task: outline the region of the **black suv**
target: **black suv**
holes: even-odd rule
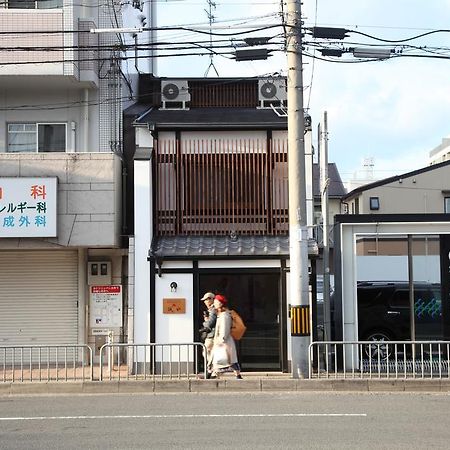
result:
[[[357,283],[359,341],[411,340],[410,327],[410,315],[409,286],[408,282],[376,281],[367,281]],[[414,282],[415,340],[437,340],[442,339],[442,309],[440,284],[435,284],[423,282]]]

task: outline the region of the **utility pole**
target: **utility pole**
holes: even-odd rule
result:
[[[330,296],[330,278],[329,255],[329,214],[328,191],[329,184],[328,169],[328,129],[327,112],[323,113],[323,122],[319,132],[319,138],[321,143],[319,155],[320,177],[321,205],[323,232],[323,298],[324,320],[324,341],[331,341]]]
[[[309,373],[308,356],[308,349],[310,341],[310,324],[308,258],[308,240],[306,198],[305,163],[304,119],[303,97],[301,0],[287,0],[286,39],[288,69],[287,76],[288,112],[288,155],[289,197],[289,228],[290,250],[290,297],[292,374],[294,378],[307,378]]]

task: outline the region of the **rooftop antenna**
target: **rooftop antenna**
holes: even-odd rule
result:
[[[207,77],[209,72],[212,67],[219,78],[219,74],[214,64],[213,59],[214,57],[212,49],[212,26],[215,21],[216,18],[213,13],[216,9],[216,3],[211,0],[207,0],[208,9],[205,9],[209,22],[210,41],[210,45],[209,49],[210,53],[210,62],[208,67],[206,71],[205,72],[204,76]]]

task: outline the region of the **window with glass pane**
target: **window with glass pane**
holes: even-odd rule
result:
[[[47,9],[62,8],[63,4],[62,5],[62,0],[8,0],[8,9]]]
[[[11,9],[35,9],[35,1],[33,0],[8,0],[8,8]]]
[[[8,146],[7,151],[12,153],[23,152],[36,152],[36,124],[8,124]]]
[[[66,148],[66,124],[38,124],[38,152],[65,152]]]
[[[50,124],[46,123],[34,124],[15,123],[13,124],[8,124],[8,144],[7,151],[12,153],[25,152],[66,152],[66,124]]]
[[[450,213],[450,197],[445,197],[444,200],[444,213]]]
[[[62,8],[63,4],[62,5],[62,0],[37,0],[36,5],[37,5],[37,9],[47,9]]]

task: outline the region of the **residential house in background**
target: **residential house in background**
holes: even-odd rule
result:
[[[135,143],[134,172],[134,240],[130,240],[130,252],[134,248],[134,281],[133,325],[135,342],[190,342],[198,340],[201,312],[200,298],[205,291],[221,292],[228,297],[232,308],[236,308],[243,317],[249,330],[239,344],[240,359],[244,370],[287,370],[289,358],[289,268],[286,80],[282,78],[257,78],[171,79],[142,77],[140,95],[141,101],[126,111],[124,123],[134,125],[134,134],[125,133],[126,155]],[[311,234],[308,248],[311,266],[319,254],[313,235],[312,144],[308,117],[307,128],[306,138],[307,170],[306,175],[308,218]]]
[[[450,213],[450,161],[445,161],[403,174],[391,177],[362,186],[351,191],[343,197],[343,212],[351,214],[381,214],[394,213],[398,214],[417,213]]]
[[[127,264],[122,237],[121,88],[115,35],[93,34],[89,29],[118,26],[119,5],[114,3],[102,5],[89,1],[79,5],[65,0],[47,1],[8,0],[0,10],[0,148],[0,341],[1,345],[78,344],[89,343],[97,347],[104,341],[108,330],[113,329],[118,340],[123,335],[121,294],[125,300]],[[96,302],[101,292],[91,286],[111,285],[117,301],[110,304],[116,318],[112,324]]]

